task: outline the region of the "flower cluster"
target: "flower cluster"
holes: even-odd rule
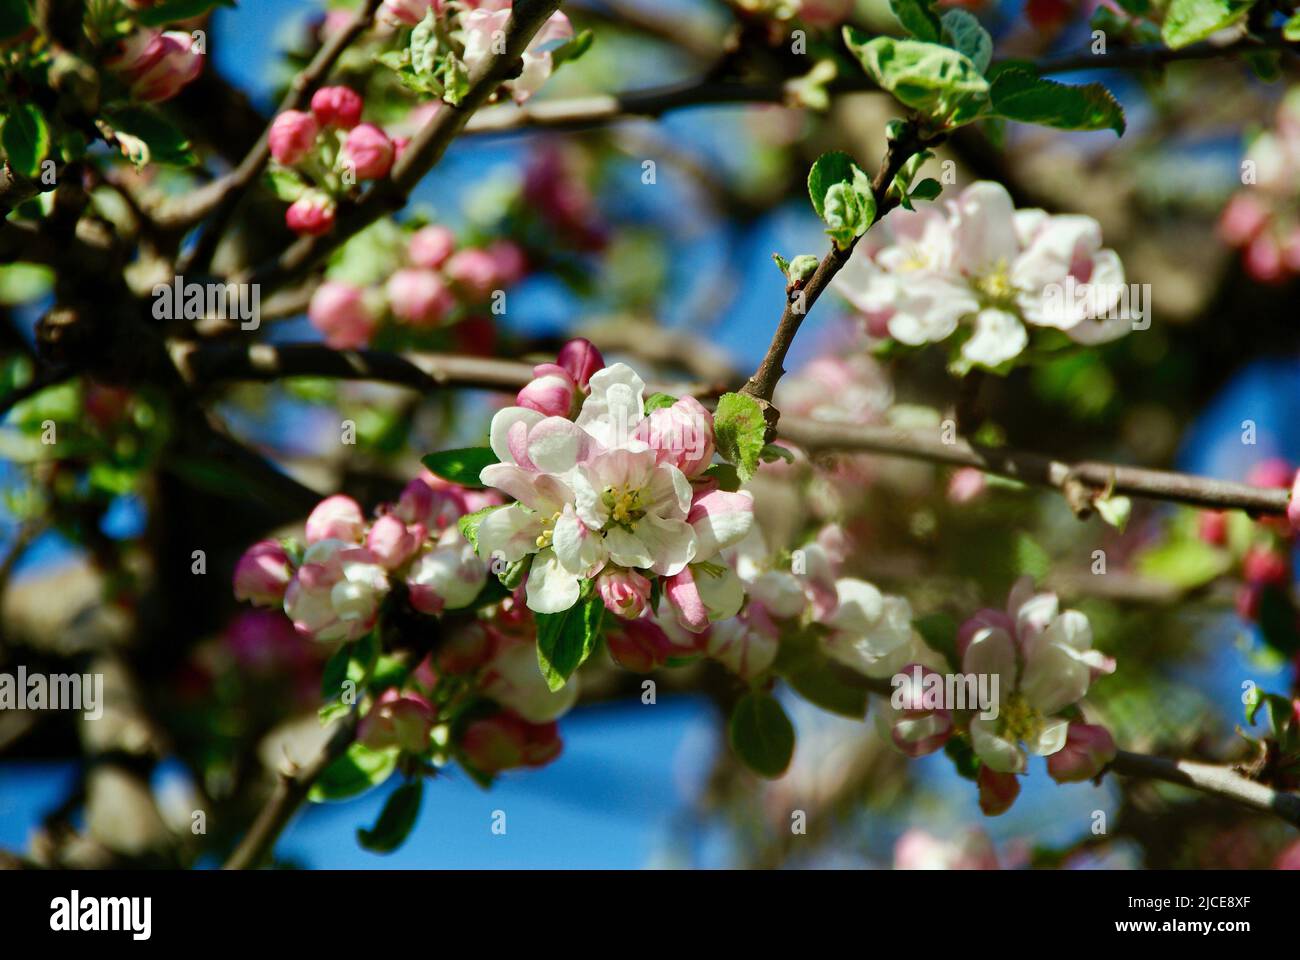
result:
[[[161,102],[176,96],[182,88],[197,78],[203,67],[204,53],[197,49],[191,34],[178,31],[140,30],[126,38],[122,43],[120,51],[106,62],[106,66],[120,77],[127,86],[132,99],[148,102]]]
[[[1297,183],[1300,179],[1300,90],[1291,90],[1280,104],[1273,129],[1260,133],[1251,143],[1245,157],[1251,177],[1243,188],[1231,198],[1220,219],[1219,232],[1225,243],[1242,250],[1244,268],[1252,278],[1265,283],[1281,283],[1300,272],[1300,209],[1297,205]]]
[[[272,179],[280,196],[293,200],[286,213],[286,225],[300,235],[317,235],[329,232],[333,227],[338,199],[361,181],[385,178],[407,143],[404,139],[391,139],[381,128],[371,123],[361,123],[365,103],[360,95],[344,85],[319,88],[312,96],[309,111],[288,110],[276,115],[269,132],[269,149],[278,166]]]
[[[498,501],[493,495],[464,490],[430,476],[410,482],[396,503],[381,506],[372,520],[367,521],[358,503],[340,494],[323,500],[306,519],[305,545],[268,540],[254,544],[242,555],[234,571],[235,597],[266,607],[281,606],[300,635],[322,642],[355,641],[375,627],[382,602],[396,582],[404,582],[411,607],[423,613],[434,614],[469,606],[486,583],[487,571],[456,528],[457,518]]]
[[[536,366],[534,379],[519,392],[515,405],[497,412],[491,424],[490,445],[500,462],[483,468],[480,481],[512,497],[516,502],[483,516],[476,529],[479,554],[510,564],[527,563],[527,606],[539,613],[560,613],[577,603],[587,582],[593,582],[608,610],[631,620],[644,613],[656,584],[688,630],[702,631],[709,621],[734,616],[744,600],[743,587],[720,553],[742,539],[752,527],[752,496],[746,492],[721,490],[716,478],[706,475],[714,454],[713,417],[696,399],[656,396],[660,402],[647,411],[644,381],[624,363],[606,366],[597,349],[585,340],[568,342],[554,363]]]
[[[382,288],[367,289],[343,280],[327,280],[316,289],[309,303],[308,318],[332,348],[353,349],[367,346],[372,340],[385,313],[410,329],[421,330],[439,327],[450,322],[458,306],[482,304],[500,290],[521,280],[528,269],[525,254],[510,240],[498,240],[484,247],[457,248],[455,236],[446,226],[431,224],[416,229],[407,240],[404,263],[390,275]]]
[[[834,285],[865,317],[869,333],[912,346],[949,341],[954,369],[1002,369],[1030,346],[1030,331],[1058,330],[1075,343],[1096,344],[1122,337],[1132,326],[1123,266],[1114,251],[1102,247],[1101,229],[1094,219],[1078,215],[1050,215],[1039,209],[1016,210],[1006,188],[987,180],[970,185],[944,211],[937,206],[893,211],[859,243],[851,259],[835,278]]]

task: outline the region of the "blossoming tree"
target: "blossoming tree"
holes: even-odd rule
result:
[[[1098,852],[1122,862],[1222,865],[1218,837],[1251,837],[1248,865],[1295,864],[1300,813],[1300,628],[1292,587],[1295,462],[1256,455],[1243,423],[1239,481],[1157,469],[1215,381],[1201,370],[1252,355],[1201,330],[1282,309],[1269,298],[1297,274],[1294,95],[1256,113],[1268,127],[1241,150],[1242,179],[1176,219],[1143,168],[1217,78],[1232,76],[1254,107],[1290,72],[1299,27],[1263,1],[1036,5],[1012,21],[979,3],[732,0],[716,19],[548,0],[365,0],[325,5],[293,52],[280,106],[262,115],[218,69],[242,57],[239,35],[215,29],[246,12],[203,0],[0,3],[1,245],[10,538],[0,589],[41,595],[53,612],[5,611],[0,663],[85,663],[111,678],[116,707],[75,730],[84,755],[132,759],[87,767],[82,786],[21,857],[43,864],[189,863],[214,854],[235,868],[268,863],[280,832],[303,803],[345,800],[396,780],[359,844],[382,854],[403,844],[444,777],[466,775],[487,790],[507,771],[563,762],[563,715],[598,696],[653,706],[660,692],[696,691],[717,706],[723,725],[714,786],[721,800],[765,824],[748,861],[779,864],[847,828],[867,801],[908,808],[941,760],[985,818],[1011,811],[1027,777],[1110,789],[1117,822],[1084,815],[1066,847],[995,850],[979,825],[911,824],[892,853],[897,866],[1062,865]],[[732,239],[723,264],[674,264],[672,225],[644,229],[632,194],[671,190],[645,203],[748,225],[794,197],[804,230],[776,230],[782,248],[737,286],[771,290],[765,310],[716,304],[752,246]],[[1248,627],[1257,674],[1241,672],[1239,737],[1172,668],[1204,656],[1191,611]],[[485,135],[527,137],[505,179],[474,167],[459,212],[433,212],[418,197]],[[10,575],[30,546],[56,534],[76,548],[78,581],[68,588]],[[711,158],[708,131],[632,122],[716,103],[747,149]],[[140,772],[175,756],[189,774],[180,827]],[[1219,295],[1177,255],[1196,229],[1238,286]],[[683,80],[637,88],[623,81],[623,55],[632,75],[684,61]],[[565,305],[543,332],[516,319],[550,294]],[[26,718],[0,741],[68,746]],[[1196,840],[1174,851],[1150,823],[1156,808]],[[718,313],[755,349],[726,354]],[[1057,79],[1076,70],[1101,71],[1106,83]]]

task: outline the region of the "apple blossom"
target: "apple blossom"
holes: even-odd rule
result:
[[[579,395],[577,384],[566,370],[558,365],[549,363],[536,365],[533,371],[534,379],[517,393],[516,402],[518,406],[537,411],[543,415],[567,418],[572,414]]]
[[[639,618],[645,610],[650,598],[651,582],[635,570],[618,567],[607,566],[598,576],[596,582],[596,589],[608,611],[620,617],[633,620]]]
[[[327,540],[337,540],[359,545],[364,537],[365,520],[360,506],[351,498],[344,495],[334,495],[323,500],[308,516],[305,527],[305,534],[308,545]]]
[[[541,88],[553,69],[551,50],[574,36],[573,28],[566,15],[556,11],[529,42],[522,56],[522,69],[519,75],[506,83],[517,103],[522,103]],[[493,53],[494,37],[502,36],[511,17],[509,8],[488,9],[486,4],[462,14],[461,21],[464,39],[464,63],[471,73]]]
[[[1116,756],[1117,749],[1111,734],[1103,726],[1072,722],[1068,729],[1065,745],[1047,759],[1048,772],[1054,780],[1061,783],[1086,781],[1097,777]]]
[[[283,599],[285,590],[293,574],[292,565],[285,549],[278,541],[264,540],[250,546],[237,562],[233,577],[234,592],[236,599],[249,601],[260,606],[278,606]]]
[[[694,478],[710,466],[714,452],[713,417],[694,397],[686,397],[676,401],[671,407],[662,407],[650,412],[637,427],[633,437],[648,444],[655,452],[659,462],[673,465],[689,478]]]
[[[704,488],[695,493],[686,521],[694,535],[693,556],[689,565],[668,577],[664,586],[664,593],[682,626],[694,632],[702,631],[712,621],[725,620],[735,615],[744,601],[744,584],[730,565],[714,561],[723,550],[739,543],[748,535],[753,525],[753,497],[748,491],[729,492]]]
[[[142,31],[129,36],[123,43],[119,54],[107,61],[107,66],[122,76],[135,99],[151,102],[161,102],[172,98],[186,85],[195,79],[202,70],[204,54],[193,49],[194,41],[190,34],[178,31]]]
[[[315,236],[327,233],[332,229],[336,218],[337,205],[335,200],[326,193],[316,190],[309,190],[291,204],[285,213],[285,222],[289,229],[301,235]]]
[[[455,248],[455,236],[449,228],[439,225],[428,225],[414,232],[409,239],[407,251],[408,258],[413,266],[431,270],[440,268],[453,253]]]
[[[443,266],[444,272],[448,280],[471,296],[478,299],[486,299],[501,282],[501,278],[496,259],[485,250],[471,248],[458,251],[450,256]]]
[[[830,657],[869,677],[882,678],[894,675],[911,659],[916,647],[916,638],[911,627],[912,615],[911,606],[905,598],[882,594],[874,585],[856,578],[841,578],[836,583],[837,606],[832,613],[821,620],[830,630],[822,639],[822,647]]]
[[[623,668],[634,672],[647,673],[662,666],[676,653],[671,639],[660,625],[648,617],[619,620],[609,624],[606,633],[606,642],[611,657]]]
[[[314,328],[323,334],[327,345],[335,349],[353,349],[364,347],[369,343],[375,329],[375,321],[365,303],[363,292],[360,288],[341,281],[325,281],[313,292],[308,308],[308,318]]]
[[[954,732],[951,709],[925,705],[925,680],[930,677],[943,677],[938,671],[922,663],[913,663],[902,666],[895,678],[893,692],[876,716],[886,725],[891,742],[901,752],[910,757],[927,755],[941,749]]]
[[[358,739],[370,749],[383,749],[395,746],[412,753],[423,753],[428,749],[431,732],[436,720],[436,711],[428,700],[416,693],[404,693],[391,687],[381,695],[362,719],[358,731]]]
[[[492,716],[470,722],[461,735],[459,745],[462,756],[474,769],[490,774],[517,767],[538,767],[546,765],[558,757],[562,748],[555,722],[532,723],[508,711],[503,711]]]
[[[325,539],[314,543],[306,550],[303,560],[285,594],[284,609],[301,635],[323,642],[348,641],[357,639],[369,632],[377,618],[379,605],[389,588],[386,571],[368,550],[334,539]]]
[[[396,316],[417,326],[432,326],[442,321],[454,305],[454,299],[440,276],[431,270],[416,268],[403,268],[393,273],[386,284],[386,291],[391,309]]]
[[[346,161],[351,164],[357,178],[361,180],[374,180],[386,177],[394,162],[394,147],[392,142],[380,128],[372,124],[364,123],[354,126],[348,133],[343,150]]]
[[[411,563],[407,583],[411,605],[421,612],[435,614],[447,609],[461,609],[472,604],[486,583],[487,567],[455,527],[449,527],[438,538],[435,544]]]
[[[1091,628],[1086,616],[1074,610],[1061,611],[1054,593],[1033,594],[1032,583],[1025,577],[1012,590],[1005,615],[998,611],[984,611],[965,624],[957,639],[964,673],[999,677],[1000,710],[997,719],[972,718],[970,728],[972,747],[986,766],[1000,773],[1023,773],[1028,763],[1024,746],[1037,755],[1050,756],[1065,747],[1070,722],[1058,714],[1083,698],[1096,674],[1114,672],[1114,662],[1091,647]]]
[[[270,151],[276,161],[286,166],[292,166],[304,158],[312,148],[320,131],[317,121],[311,113],[294,110],[287,110],[277,115],[271,126],[268,134]]]
[[[430,9],[441,12],[445,0],[383,0],[378,14],[379,18],[389,23],[396,25],[414,26],[420,23]]]
[[[422,524],[414,524],[409,527],[399,518],[391,513],[377,518],[367,534],[366,547],[386,569],[393,570],[402,565],[416,553],[427,532]]]
[[[578,677],[573,677],[559,690],[552,692],[538,669],[537,654],[533,636],[509,637],[499,634],[497,647],[484,669],[480,683],[483,694],[532,723],[545,723],[556,719],[571,709],[577,699],[579,688]]]
[[[591,377],[605,366],[604,360],[598,348],[590,341],[583,338],[575,338],[565,342],[557,356],[556,364],[566,371],[583,392],[588,390]]]
[[[331,86],[318,89],[313,95],[310,102],[311,111],[322,127],[334,127],[350,130],[359,123],[364,104],[361,96],[350,88],[343,86]]]

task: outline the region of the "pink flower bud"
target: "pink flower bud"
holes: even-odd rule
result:
[[[248,601],[260,606],[277,606],[282,602],[285,590],[293,574],[293,569],[286,551],[276,540],[265,540],[254,544],[247,549],[236,564],[233,577],[233,586],[236,599]]]
[[[1297,471],[1291,487],[1291,492],[1287,507],[1286,515],[1290,529],[1293,533],[1300,532],[1300,471]]]
[[[203,66],[203,54],[192,50],[193,40],[190,34],[174,31],[162,33],[155,31],[141,31],[126,39],[119,54],[106,62],[109,68],[120,74],[129,87],[132,98],[148,102],[161,102],[175,96],[187,84],[197,77]]]
[[[440,12],[442,8],[442,0],[384,0],[379,11],[379,16],[383,21],[396,25],[414,26],[419,24],[430,8]]]
[[[498,285],[500,279],[495,258],[485,250],[472,248],[459,251],[451,256],[447,261],[444,269],[448,279],[471,296],[478,299],[486,299]]]
[[[1247,483],[1256,486],[1266,487],[1287,488],[1292,485],[1295,471],[1286,459],[1278,457],[1273,457],[1254,464],[1250,469],[1247,475]]]
[[[404,268],[392,274],[387,284],[386,289],[391,309],[396,316],[418,326],[430,326],[438,324],[454,305],[454,299],[440,276],[429,269]]]
[[[697,476],[709,467],[714,453],[713,416],[694,397],[685,397],[668,407],[662,407],[652,411],[636,428],[633,437],[648,444],[655,452],[657,462],[678,467],[688,478]]]
[[[1204,542],[1216,546],[1223,546],[1227,539],[1227,515],[1221,511],[1203,510],[1199,512],[1198,523],[1198,536]]]
[[[997,816],[1007,811],[1012,806],[1020,791],[1019,782],[1015,774],[996,772],[986,766],[981,766],[977,776],[977,783],[979,791],[979,804],[982,812],[988,816]]]
[[[387,569],[392,570],[402,565],[418,550],[426,535],[426,531],[422,524],[414,524],[409,527],[396,516],[388,514],[375,521],[367,535],[366,546],[373,553],[380,564]]]
[[[640,617],[648,604],[651,591],[651,582],[645,577],[634,570],[616,567],[607,567],[597,578],[597,589],[608,611],[625,619],[634,620]]]
[[[304,158],[312,148],[319,133],[319,126],[311,113],[294,110],[288,110],[278,115],[272,123],[269,134],[269,145],[272,156],[280,163],[286,166],[292,166]]]
[[[344,149],[347,161],[351,164],[358,180],[375,180],[387,176],[394,162],[395,152],[393,144],[383,130],[372,124],[358,124],[349,132]]]
[[[309,191],[292,203],[286,212],[285,221],[289,229],[298,234],[315,236],[327,233],[333,228],[336,214],[336,205],[334,200],[326,194],[318,191]]]
[[[394,166],[399,162],[410,144],[410,137],[404,136],[394,136],[392,139],[394,151],[393,162]]]
[[[523,252],[518,245],[508,240],[498,240],[488,246],[487,253],[494,259],[497,278],[504,285],[510,285],[519,282],[526,273],[526,259]]]
[[[454,234],[449,228],[439,225],[430,225],[417,230],[410,238],[408,248],[408,257],[413,266],[432,270],[440,268],[454,252],[455,244]]]
[[[1270,233],[1261,233],[1252,240],[1246,248],[1244,262],[1247,273],[1254,279],[1262,283],[1272,284],[1281,282],[1286,276],[1280,244]]]
[[[233,620],[225,635],[226,646],[241,668],[263,673],[308,665],[313,657],[310,648],[295,630],[292,623],[281,610],[247,610]]]
[[[460,745],[462,755],[467,763],[481,772],[490,774],[517,767],[539,767],[551,762],[560,754],[562,747],[556,722],[532,724],[512,713],[504,711],[493,716],[472,722],[462,734]]]
[[[987,487],[987,481],[983,472],[975,468],[966,467],[956,470],[952,475],[949,482],[947,494],[949,501],[954,504],[963,505],[971,502],[981,495]]]
[[[1243,560],[1243,576],[1248,584],[1263,586],[1280,586],[1286,583],[1290,575],[1290,565],[1287,556],[1279,551],[1253,545],[1247,552]]]
[[[430,747],[429,737],[436,720],[436,712],[427,699],[415,693],[403,693],[395,689],[389,689],[382,694],[362,720],[358,733],[361,742],[372,749],[383,749],[395,746],[412,753],[423,753]]]
[[[343,86],[331,86],[318,89],[311,99],[311,111],[322,126],[332,126],[350,130],[359,123],[364,104],[361,96],[350,88]]]
[[[1115,759],[1117,749],[1111,734],[1103,726],[1073,722],[1069,726],[1065,745],[1058,751],[1047,758],[1047,765],[1050,776],[1059,783],[1087,781],[1097,777],[1107,765]]]
[[[1229,202],[1224,211],[1219,224],[1219,232],[1224,241],[1233,246],[1242,246],[1252,240],[1266,225],[1270,215],[1268,209],[1251,197],[1238,192]]]
[[[364,534],[365,522],[360,506],[351,498],[344,495],[333,495],[322,501],[313,510],[306,520],[305,530],[306,540],[309,545],[326,540],[338,540],[352,544],[361,544]]]
[[[1237,591],[1235,599],[1235,609],[1240,618],[1247,621],[1253,621],[1258,618],[1259,608],[1262,597],[1263,589],[1259,584],[1243,584]]]
[[[671,640],[659,625],[645,618],[616,622],[608,628],[606,638],[609,651],[613,659],[622,667],[633,672],[646,673],[663,666],[674,653],[674,648]]]
[[[568,418],[572,415],[578,394],[576,385],[567,371],[555,364],[539,364],[534,369],[534,378],[517,395],[515,404],[549,416]]]
[[[308,310],[308,318],[314,328],[321,332],[329,346],[335,349],[354,349],[367,346],[373,333],[375,322],[365,305],[362,290],[347,283],[336,281],[326,281],[319,286],[312,296]]]
[[[473,622],[452,634],[438,649],[436,656],[437,670],[445,674],[462,675],[472,673],[489,661],[493,651],[493,637],[482,623]]]
[[[559,352],[556,363],[568,372],[578,386],[585,391],[593,374],[604,368],[605,364],[601,353],[590,341],[583,338],[576,338],[566,342]]]

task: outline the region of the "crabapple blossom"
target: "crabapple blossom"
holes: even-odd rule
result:
[[[299,633],[321,642],[352,641],[366,634],[375,625],[380,603],[389,590],[387,572],[370,551],[336,539],[323,539],[307,547],[302,563],[286,590],[283,607]]]
[[[378,750],[396,746],[407,752],[421,753],[428,749],[431,732],[436,721],[436,711],[428,700],[418,694],[390,688],[381,695],[363,718],[358,729],[358,739],[369,748]]]
[[[344,495],[335,495],[322,500],[306,519],[305,532],[307,543],[311,545],[326,540],[337,540],[359,545],[364,538],[365,521],[361,508],[353,499]]]
[[[362,289],[341,281],[325,281],[313,292],[308,308],[308,318],[314,328],[323,334],[327,345],[336,349],[353,349],[363,347],[369,343],[375,329],[375,321],[366,305]]]
[[[308,190],[290,205],[285,214],[285,222],[289,229],[301,235],[315,236],[327,233],[332,229],[336,218],[337,206],[336,202],[330,195],[318,190]]]
[[[668,463],[676,467],[689,478],[696,477],[710,466],[714,452],[712,414],[694,397],[684,397],[669,407],[661,407],[648,413],[635,430],[634,437],[646,443],[654,450],[660,463]]]
[[[944,213],[938,206],[889,212],[878,228],[881,236],[871,245],[861,245],[833,282],[837,289],[867,318],[869,326],[880,325],[895,341],[912,346],[945,341],[964,325],[969,334],[960,344],[959,354],[965,364],[995,369],[1016,358],[1029,344],[1029,328],[1057,328],[1079,343],[1095,344],[1118,338],[1130,329],[1131,319],[1119,315],[1125,277],[1118,255],[1102,246],[1100,226],[1090,217],[1074,215],[1051,216],[1040,210],[1015,210],[1008,191],[996,182],[980,181],[963,190]]]
[[[528,44],[522,56],[522,69],[518,76],[506,83],[516,102],[523,103],[540,89],[553,70],[552,48],[574,37],[572,25],[564,13],[556,11],[542,26]],[[464,63],[471,73],[493,53],[494,37],[503,35],[512,13],[508,7],[489,9],[489,4],[481,4],[478,9],[472,9],[462,14],[461,21],[464,40]]]
[[[295,110],[286,110],[275,117],[268,134],[270,151],[276,161],[286,166],[292,166],[305,158],[312,148],[320,131],[319,124],[311,113]]]
[[[366,547],[387,570],[393,570],[401,566],[415,554],[424,539],[426,532],[422,524],[408,525],[395,515],[387,514],[375,520],[366,536]]]
[[[190,34],[178,31],[142,31],[129,36],[123,43],[120,53],[106,62],[109,68],[120,74],[130,89],[131,97],[148,102],[161,102],[173,98],[186,85],[197,78],[203,67],[204,54],[193,49],[194,41]]]
[[[744,600],[744,584],[729,564],[713,562],[724,549],[739,543],[748,535],[753,524],[753,497],[748,491],[730,492],[702,488],[694,497],[686,520],[694,534],[694,549],[690,564],[667,578],[664,593],[682,626],[694,632],[701,632],[711,621],[726,620],[738,612]]]
[[[561,348],[557,356],[556,364],[565,370],[577,385],[584,393],[588,391],[591,377],[605,366],[604,359],[597,347],[590,341],[583,338],[575,338],[566,342]]]
[[[441,225],[428,225],[419,229],[412,234],[408,242],[407,256],[413,266],[430,270],[435,270],[442,266],[455,250],[455,237],[450,229]]]
[[[533,636],[508,636],[498,633],[496,649],[484,669],[480,683],[483,694],[532,723],[544,723],[554,720],[569,711],[576,701],[580,689],[575,676],[559,690],[552,692],[539,670]]]
[[[1048,772],[1054,780],[1061,783],[1086,781],[1097,777],[1116,756],[1117,750],[1113,737],[1103,726],[1073,722],[1069,726],[1065,744],[1061,749],[1047,758]]]
[[[397,25],[414,26],[420,23],[430,9],[440,12],[443,7],[443,0],[383,0],[377,16],[386,22]]]
[[[234,592],[236,599],[249,601],[260,606],[278,606],[283,599],[285,590],[293,574],[292,565],[285,549],[277,540],[263,540],[249,547],[237,562],[233,577]]]
[[[606,632],[606,642],[611,657],[622,667],[633,672],[646,673],[663,666],[675,652],[675,647],[666,632],[658,623],[647,617],[636,619],[619,620],[612,623]]]
[[[929,754],[941,749],[951,736],[954,728],[951,710],[942,707],[926,706],[924,702],[925,681],[929,676],[942,677],[938,670],[920,663],[911,663],[902,667],[896,676],[893,694],[877,714],[886,726],[890,740],[899,751],[910,757],[917,757]]]
[[[909,602],[904,598],[882,594],[874,585],[859,579],[846,577],[836,581],[837,602],[834,611],[821,620],[830,630],[822,639],[823,650],[832,658],[869,677],[881,678],[894,675],[911,659],[916,647],[916,639],[911,625],[912,611]]]
[[[474,769],[490,774],[517,767],[538,767],[546,765],[558,757],[563,746],[555,722],[533,723],[508,711],[502,711],[492,716],[470,722],[460,737],[459,745],[462,756]]]
[[[350,130],[358,124],[364,107],[364,103],[361,96],[350,88],[343,86],[330,86],[318,89],[313,95],[310,102],[311,112],[322,127],[334,127]]]
[[[620,617],[633,620],[639,618],[645,610],[650,598],[651,582],[635,570],[608,566],[597,576],[596,589],[608,611]]]
[[[998,677],[1000,696],[999,713],[996,719],[972,718],[970,728],[972,747],[985,766],[1000,773],[1023,773],[1027,765],[1026,749],[1040,756],[1050,756],[1066,746],[1069,721],[1059,713],[1080,701],[1097,675],[1114,671],[1114,661],[1092,648],[1091,628],[1086,616],[1074,610],[1060,611],[1056,595],[1049,593],[1034,594],[1031,580],[1023,578],[1013,588],[1005,611],[983,610],[965,623],[957,635],[964,673]]]
[[[410,602],[419,611],[431,614],[467,607],[473,602],[486,583],[487,567],[455,527],[449,527],[438,538],[435,544],[412,562],[407,580]]]
[[[441,277],[431,270],[415,268],[403,268],[393,273],[386,285],[386,291],[391,309],[397,317],[417,326],[429,326],[438,324],[454,306],[454,299]]]
[[[570,418],[580,394],[577,384],[568,372],[557,364],[547,363],[534,366],[534,378],[516,395],[516,405],[537,411],[544,416]]]
[[[357,178],[361,180],[373,180],[386,177],[393,164],[395,156],[393,143],[382,129],[372,124],[364,123],[352,127],[347,136],[343,150],[347,161],[351,164]]]

